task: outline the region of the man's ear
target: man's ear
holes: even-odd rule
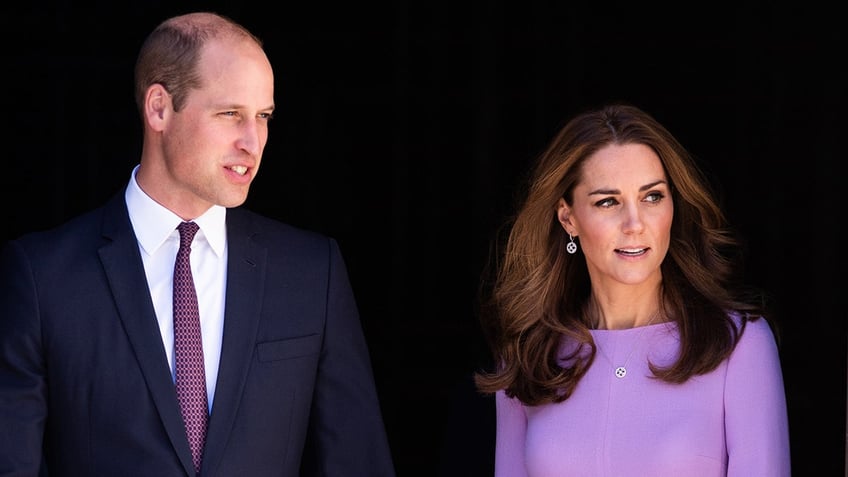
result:
[[[571,215],[571,209],[563,198],[560,198],[557,205],[557,216],[558,220],[567,233],[577,236],[576,231],[570,217]]]
[[[144,101],[144,114],[148,127],[156,131],[163,131],[170,112],[172,108],[171,96],[162,84],[156,83],[148,87]]]

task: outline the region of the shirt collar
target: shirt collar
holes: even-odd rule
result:
[[[153,255],[174,231],[183,219],[148,196],[137,184],[136,177],[137,165],[132,172],[125,196],[131,223],[142,250],[149,255]],[[213,251],[219,258],[223,255],[226,243],[226,208],[218,205],[214,205],[201,215],[194,219]]]

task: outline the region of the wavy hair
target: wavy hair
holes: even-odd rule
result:
[[[536,161],[516,214],[505,224],[506,240],[503,246],[496,244],[490,285],[486,285],[481,317],[494,360],[493,370],[476,372],[475,380],[478,391],[491,394],[500,390],[530,406],[567,400],[594,359],[596,350],[585,311],[591,291],[587,266],[583,254],[566,254],[568,237],[556,218],[556,204],[561,197],[571,206],[574,187],[580,182],[583,165],[596,151],[608,145],[643,144],[657,152],[668,178],[674,207],[669,250],[662,263],[661,305],[665,314],[678,325],[681,346],[677,360],[666,367],[650,366],[655,377],[670,383],[679,383],[714,369],[731,354],[744,328],[745,319],[738,328],[729,314],[734,313],[751,320],[765,315],[763,297],[752,287],[743,287],[737,276],[736,259],[741,258],[740,243],[734,236],[705,176],[693,158],[666,128],[644,111],[630,104],[616,103],[583,112],[573,118],[556,135]],[[559,356],[563,336],[578,345],[566,356]]]

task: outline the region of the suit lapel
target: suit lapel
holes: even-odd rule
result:
[[[247,214],[238,209],[228,209],[226,220],[228,243],[228,270],[222,347],[212,414],[211,413],[203,464],[203,475],[214,475],[214,470],[218,465],[224,452],[226,443],[234,422],[253,355],[259,322],[265,276],[266,250],[252,239],[257,230]]]
[[[107,204],[104,211],[103,236],[109,241],[99,249],[100,259],[109,283],[119,315],[142,372],[147,382],[154,402],[171,443],[176,450],[189,476],[194,473],[190,452],[169,368],[150,295],[136,237],[132,231],[123,194],[119,193]]]

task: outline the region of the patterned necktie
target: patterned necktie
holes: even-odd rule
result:
[[[174,341],[175,349],[176,391],[196,471],[199,472],[207,429],[208,409],[201,333],[197,298],[189,260],[192,240],[199,227],[195,222],[183,222],[178,227],[180,234],[180,245],[175,264],[173,290]]]

